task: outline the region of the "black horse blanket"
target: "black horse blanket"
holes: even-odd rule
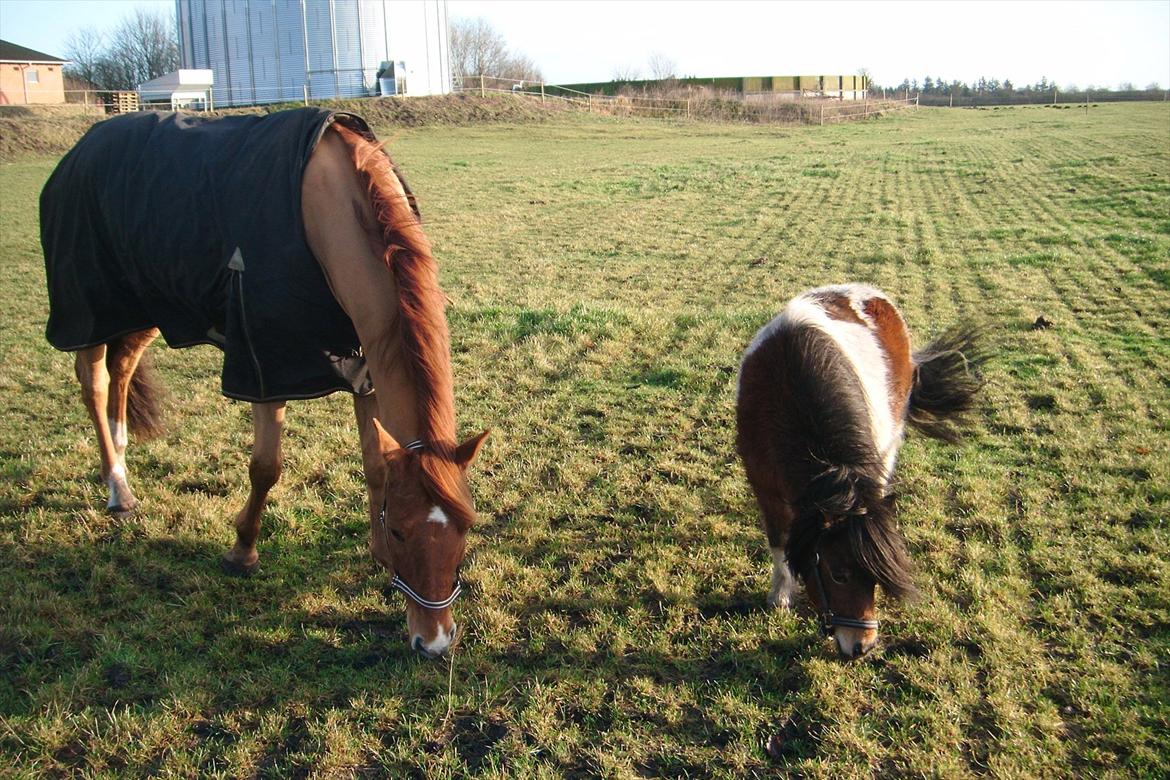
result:
[[[367,134],[368,125],[357,116],[307,108],[260,116],[235,116],[210,120],[181,114],[145,112],[121,116],[96,124],[60,162],[40,195],[41,228],[50,303],[47,338],[54,347],[69,352],[109,341],[127,333],[157,325],[171,348],[213,343],[223,349],[222,392],[233,399],[264,401],[315,397],[340,390],[366,395],[373,387],[353,324],[337,303],[305,240],[301,212],[302,178],[307,162],[330,122],[338,121]]]

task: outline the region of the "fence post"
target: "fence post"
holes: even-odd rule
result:
[[[309,88],[307,84],[303,86],[304,103],[307,107],[309,104]]]
[[[545,103],[545,85],[542,81],[541,84],[541,100],[542,104]]]
[[[823,127],[824,121],[824,105],[822,101],[820,108],[820,125],[822,125]]]
[[[916,111],[919,106],[920,93],[916,93],[915,100],[915,105]]]
[[[691,115],[690,106],[691,102],[689,98],[686,101],[686,115],[687,119],[691,119]]]
[[[1058,97],[1058,89],[1054,87],[1054,94],[1053,103],[1054,107],[1057,103]]]
[[[486,96],[484,80],[484,76],[481,72],[480,77],[480,86],[481,98]]]
[[[949,107],[953,108],[953,100],[954,96],[953,91],[950,93],[949,100]]]

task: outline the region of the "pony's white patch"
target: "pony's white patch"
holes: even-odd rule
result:
[[[449,521],[448,517],[439,506],[434,506],[431,510],[427,517],[427,521],[442,525],[446,525]]]
[[[773,560],[773,568],[771,589],[767,599],[768,605],[775,608],[786,609],[790,607],[796,588],[796,583],[789,568],[783,548],[770,547]]]
[[[894,419],[891,409],[889,366],[884,350],[874,331],[872,320],[865,311],[865,302],[874,298],[886,299],[881,292],[867,285],[849,284],[824,287],[804,293],[792,300],[784,310],[757,333],[745,352],[744,360],[761,345],[780,331],[804,326],[816,328],[832,338],[848,361],[859,381],[866,404],[874,445],[883,463],[887,477],[891,474],[903,432],[903,422]],[[847,297],[850,307],[865,324],[831,319],[815,296],[826,294]]]

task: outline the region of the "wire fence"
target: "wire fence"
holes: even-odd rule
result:
[[[455,78],[452,86],[455,93],[482,96],[506,94],[527,100],[568,104],[577,109],[601,115],[686,120],[772,124],[821,124],[860,120],[898,110],[919,107],[918,95],[899,98],[872,97],[865,93],[849,93],[852,97],[804,92],[769,92],[741,93],[690,87],[650,92],[609,95],[589,93],[558,85],[483,75]],[[65,90],[66,103],[80,111],[111,114],[150,108],[196,110],[218,108],[208,91],[195,96],[189,92],[177,101],[159,102],[144,101],[136,91],[86,90]],[[306,86],[301,95],[258,95],[257,104],[276,102],[321,103],[333,96],[315,95]]]

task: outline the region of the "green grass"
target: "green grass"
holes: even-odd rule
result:
[[[263,520],[261,574],[245,581],[221,576],[216,565],[245,492],[250,427],[246,406],[220,398],[215,350],[154,351],[172,395],[170,435],[130,449],[130,470],[145,510],[127,522],[106,518],[93,439],[65,356],[43,342],[46,308],[35,199],[55,160],[29,156],[1,166],[0,399],[0,765],[19,775],[548,777],[761,776],[780,770],[810,776],[1165,776],[1170,767],[1170,113],[1164,104],[1116,105],[1058,116],[1037,107],[996,111],[922,110],[863,124],[793,129],[568,118],[540,125],[384,131],[420,200],[448,292],[461,431],[494,428],[472,483],[483,518],[471,535],[466,595],[456,607],[465,638],[451,664],[418,661],[405,645],[403,608],[366,552],[361,471],[349,401],[340,396],[290,406],[284,474]],[[734,448],[733,403],[737,360],[753,332],[801,288],[849,279],[881,286],[901,305],[918,343],[962,317],[983,319],[994,355],[970,440],[955,449],[911,435],[900,457],[900,511],[923,596],[908,605],[883,604],[884,650],[855,664],[838,662],[804,606],[793,615],[764,609],[771,564]]]

